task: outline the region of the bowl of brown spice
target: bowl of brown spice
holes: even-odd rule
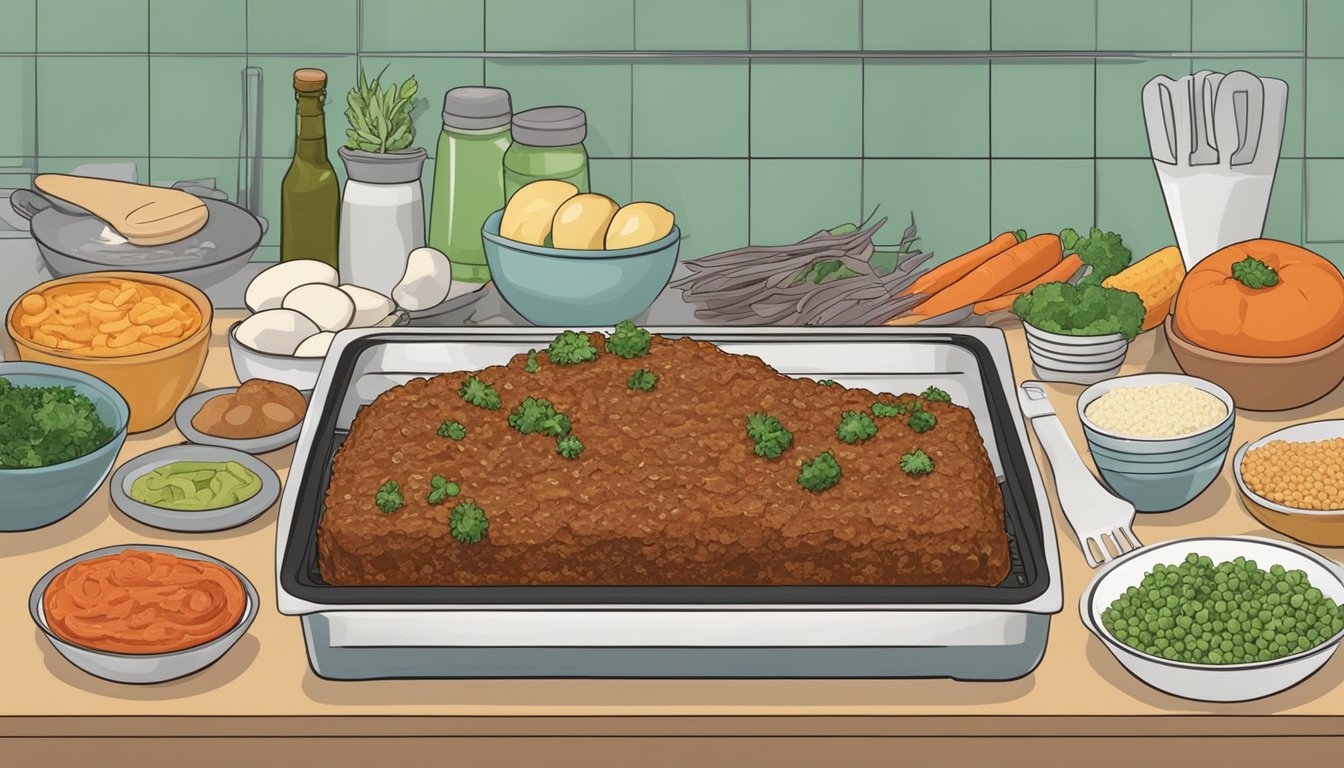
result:
[[[227,387],[196,393],[182,402],[175,414],[175,424],[186,439],[195,444],[230,448],[253,454],[265,453],[283,448],[297,440],[310,394],[283,383],[253,378],[237,387]]]
[[[1303,423],[1282,429],[1241,446],[1234,458],[1235,478],[1244,503],[1249,513],[1267,527],[1305,543],[1334,547],[1344,546],[1344,418]]]

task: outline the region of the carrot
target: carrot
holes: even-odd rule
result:
[[[1018,244],[1017,236],[1011,232],[1004,232],[987,243],[930,270],[919,277],[901,295],[933,294],[949,286],[962,278],[994,257]]]
[[[1038,277],[1013,289],[1004,295],[976,303],[973,310],[975,315],[984,315],[990,312],[1008,309],[1018,296],[1029,291],[1042,284],[1070,280],[1084,265],[1082,259],[1076,253],[1067,257]]]
[[[1058,264],[1063,256],[1061,241],[1056,234],[1041,234],[1017,244],[991,258],[981,266],[946,288],[933,294],[911,310],[911,314],[933,317],[997,296],[1043,273]]]

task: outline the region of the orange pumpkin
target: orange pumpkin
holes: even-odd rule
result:
[[[1326,259],[1306,249],[1281,241],[1257,239],[1231,245],[1219,250],[1196,265],[1184,279],[1176,299],[1174,317],[1175,329],[1187,340],[1205,349],[1235,355],[1258,357],[1282,357],[1306,354],[1325,348],[1344,337],[1344,274]]]

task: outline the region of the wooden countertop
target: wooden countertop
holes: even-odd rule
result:
[[[1322,735],[1344,733],[1344,656],[1335,657],[1315,676],[1292,690],[1261,701],[1229,705],[1201,704],[1167,696],[1132,678],[1079,622],[1075,600],[1092,574],[1057,509],[1065,590],[1065,608],[1052,622],[1046,656],[1034,674],[1012,682],[970,683],[939,680],[479,680],[337,682],[320,679],[308,667],[299,621],[275,611],[274,563],[276,508],[241,529],[206,535],[172,534],[142,526],[114,510],[105,485],[84,507],[55,525],[33,532],[0,535],[0,680],[0,736],[246,735],[297,736],[378,734],[384,736],[546,734],[621,734],[649,736],[702,733],[745,735],[977,735],[983,737],[1094,735],[1142,737],[1169,736]],[[246,636],[216,665],[188,679],[142,687],[115,684],[89,676],[60,658],[27,617],[26,600],[34,582],[52,566],[74,555],[114,543],[172,543],[220,557],[246,573],[262,595],[262,611]],[[1240,505],[1228,465],[1214,485],[1188,506],[1172,513],[1139,517],[1135,532],[1147,543],[1200,534],[1270,535]],[[1274,414],[1239,413],[1233,447],[1290,423],[1344,415],[1343,387],[1322,401],[1297,411]],[[221,311],[199,390],[235,383],[223,332],[239,313]],[[1159,332],[1142,335],[1132,346],[1123,372],[1178,371]],[[182,439],[171,424],[128,440],[119,461]],[[1052,401],[1076,444],[1083,445],[1073,405],[1080,386],[1051,386]],[[1008,336],[1018,380],[1031,375],[1021,330],[1010,329]],[[293,448],[264,456],[285,478]],[[1329,558],[1344,560],[1344,550],[1319,550]]]

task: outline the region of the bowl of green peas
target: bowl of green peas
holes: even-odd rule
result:
[[[1094,578],[1082,595],[1080,607],[1084,624],[1131,674],[1153,688],[1185,699],[1219,702],[1249,701],[1279,693],[1300,683],[1321,668],[1335,652],[1344,634],[1344,568],[1298,545],[1254,537],[1203,537],[1175,540],[1144,547],[1112,562]]]

